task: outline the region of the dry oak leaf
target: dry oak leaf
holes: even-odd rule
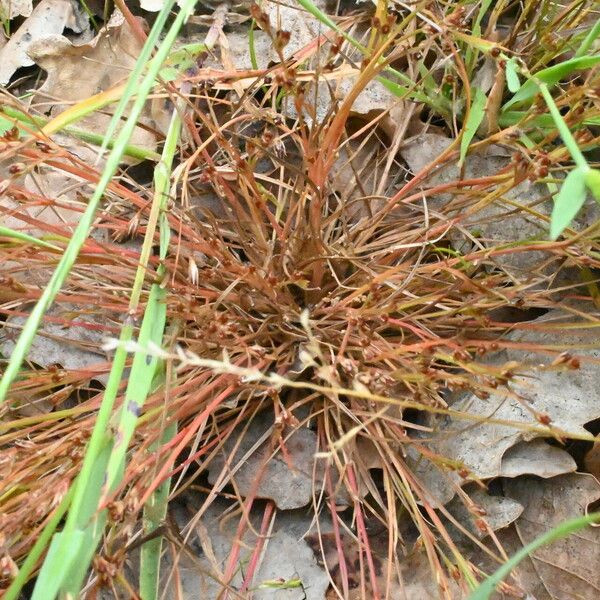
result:
[[[433,429],[428,447],[435,452],[466,467],[475,478],[488,479],[505,474],[502,470],[515,468],[515,464],[503,467],[504,454],[518,442],[529,441],[541,435],[527,430],[522,426],[540,426],[534,413],[548,415],[552,427],[573,435],[589,434],[584,425],[600,417],[600,405],[597,400],[597,390],[600,384],[600,371],[597,366],[600,355],[598,334],[592,329],[577,329],[570,331],[565,325],[565,315],[559,311],[552,311],[532,322],[533,328],[511,334],[512,341],[587,348],[576,353],[582,358],[580,368],[574,371],[566,366],[554,368],[539,368],[540,363],[550,363],[547,355],[535,355],[515,349],[506,350],[506,357],[511,361],[527,362],[533,365],[528,375],[515,377],[511,383],[511,393],[497,393],[484,400],[470,394],[452,404],[451,409],[467,413],[478,419],[488,417],[516,424],[476,422],[445,416],[426,416],[427,425]],[[430,500],[438,506],[447,502],[454,496],[455,487],[462,481],[455,472],[443,472],[427,460],[411,455],[410,461],[421,481],[430,493]],[[523,474],[527,468],[529,473],[545,477],[574,470],[573,465],[562,453],[554,453],[558,460],[549,474],[547,463],[540,461],[537,447],[533,449],[526,466],[522,461],[517,474]],[[541,331],[541,327],[550,327],[551,331]]]
[[[250,585],[255,600],[271,600],[277,598],[289,600],[322,600],[329,583],[327,575],[318,564],[312,550],[304,539],[306,532],[314,529],[313,517],[305,511],[277,511],[271,522],[272,527],[264,538],[260,562]],[[188,600],[217,599],[224,589],[218,581],[224,579],[223,575],[235,541],[238,537],[239,520],[231,517],[232,503],[219,498],[212,502],[202,513],[202,518],[194,519],[193,532],[197,536],[192,545],[199,550],[198,557],[191,561],[186,553],[182,553],[176,566],[180,569],[180,583],[166,577],[172,572],[171,558],[168,554],[162,566],[167,584],[162,591],[162,597],[166,600],[175,600],[182,597]],[[236,571],[229,583],[235,589],[240,589],[249,559],[258,542],[257,534],[261,529],[261,522],[264,514],[257,502],[244,518],[250,521],[242,537]],[[186,506],[185,512],[178,507],[174,508],[172,514],[182,529],[190,523],[190,514],[196,515],[199,507],[203,507],[206,498],[198,494],[190,493],[186,495]],[[278,580],[300,580],[304,588],[300,587],[285,589],[270,588],[263,583]],[[249,597],[247,592],[238,597]]]
[[[475,517],[463,500],[456,497],[448,504],[447,509],[460,525],[466,528],[473,536],[482,539],[489,534],[487,530],[477,527],[477,519],[484,521],[491,531],[496,531],[507,527],[523,513],[523,506],[514,499],[501,496],[491,495],[478,488],[468,490],[469,500],[477,507],[483,510],[484,515]]]
[[[72,104],[109,89],[125,81],[134,65],[142,46],[120,12],[115,10],[108,23],[90,43],[75,46],[63,35],[50,35],[31,44],[28,50],[30,56],[47,74],[46,82],[36,91],[33,102],[45,101],[49,96],[53,101],[52,116],[55,116]],[[97,111],[77,122],[78,127],[103,135],[111,119],[111,115]],[[156,145],[156,137],[150,130],[137,126],[129,143],[148,149],[154,149]],[[151,120],[148,108],[140,120],[140,124],[151,125]]]
[[[33,11],[32,0],[0,0],[0,20],[4,21],[12,19],[19,16],[29,17]]]
[[[517,582],[523,589],[537,600],[594,600],[600,597],[600,528],[590,526],[558,541],[540,548],[518,565],[514,572]],[[544,480],[533,477],[524,477],[504,482],[505,494],[524,506],[524,512],[510,529],[498,535],[509,555],[566,520],[583,515],[589,510],[589,505],[600,499],[600,484],[596,478],[587,474],[573,473],[550,479]]]
[[[106,367],[106,354],[99,350],[102,341],[105,336],[99,318],[79,315],[76,307],[54,307],[48,312],[48,316],[54,317],[65,322],[45,321],[34,338],[27,356],[28,360],[44,368],[58,364],[66,370],[90,370],[90,378],[105,384],[106,375],[91,367],[102,364]],[[6,356],[10,356],[15,346],[15,335],[20,332],[27,318],[20,316],[9,316],[0,333],[0,351]]]
[[[21,67],[31,66],[35,63],[28,53],[29,48],[39,39],[55,34],[60,34],[66,28],[77,33],[83,32],[88,26],[87,21],[83,19],[78,7],[78,3],[71,0],[43,0],[33,10],[30,15],[9,40],[0,50],[0,85],[5,85],[9,82],[15,71]]]
[[[227,482],[233,480],[242,497],[254,492],[258,498],[271,498],[279,508],[289,510],[303,507],[311,502],[313,487],[313,467],[317,445],[317,438],[314,432],[305,428],[298,428],[290,434],[284,433],[277,447],[272,448],[273,414],[263,413],[252,419],[250,424],[237,427],[224,444],[223,451],[214,457],[209,466],[209,480],[211,484]],[[261,478],[256,488],[256,477]]]

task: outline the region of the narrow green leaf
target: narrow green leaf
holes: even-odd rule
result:
[[[0,225],[0,236],[2,236],[10,238],[27,243],[40,246],[60,252],[63,250],[59,247],[52,244],[29,235],[23,232],[13,230],[13,229]]]
[[[600,62],[600,55],[594,55],[575,58],[565,61],[542,70],[532,76],[539,81],[543,82],[550,86],[555,84],[567,77],[575,71],[588,69],[594,66]],[[534,97],[538,92],[538,85],[532,78],[523,84],[513,98],[504,105],[503,110],[507,110],[514,105],[524,102]]]
[[[478,13],[476,17],[472,28],[472,32],[474,36],[481,36],[481,23],[485,15],[489,9],[491,4],[492,4],[492,0],[482,0],[480,6]]]
[[[133,69],[129,76],[125,90],[113,114],[113,116],[104,134],[104,139],[100,151],[100,155],[104,152],[115,134],[120,123],[125,114],[126,107],[142,82],[142,75],[152,55],[156,43],[166,24],[171,11],[174,5],[174,0],[166,0],[158,14],[146,41],[137,59]]]
[[[251,64],[253,69],[258,70],[258,62],[256,53],[255,36],[256,21],[252,19],[250,24],[248,37],[249,47],[249,56]]]
[[[49,520],[36,540],[34,545],[28,554],[25,560],[20,566],[18,573],[4,594],[3,600],[17,600],[20,596],[21,591],[37,564],[46,547],[51,539],[69,506],[73,495],[73,488],[71,487],[67,492]]]
[[[510,92],[515,93],[520,89],[521,85],[518,73],[518,67],[516,61],[513,59],[509,59],[511,60],[506,61],[506,68],[505,66],[507,86]]]
[[[104,486],[106,491],[112,490],[113,485],[122,477],[123,462],[132,436],[144,403],[150,391],[159,360],[142,352],[136,352],[134,356],[127,388],[117,427],[117,439],[106,468],[107,474]],[[145,349],[150,341],[161,345],[166,318],[166,305],[165,301],[166,293],[159,285],[153,283],[141,327],[138,342]]]
[[[583,517],[572,519],[563,523],[539,537],[520,550],[497,570],[494,574],[489,577],[476,589],[471,594],[467,600],[488,600],[494,593],[497,585],[525,558],[542,546],[550,543],[567,536],[585,527],[590,524],[600,520],[600,513],[593,513]]]
[[[107,511],[99,506],[109,462],[118,473],[123,470],[123,464],[116,464],[113,451],[112,436],[109,425],[127,354],[124,348],[119,347],[115,353],[109,379],[80,472],[76,479],[73,498],[62,533],[57,539],[58,555],[66,556],[70,561],[63,563],[45,560],[39,577],[51,578],[53,574],[60,573],[61,591],[65,596],[73,598],[78,597],[82,581],[88,571],[91,560],[106,524]],[[45,309],[49,306],[71,267],[84,240],[101,198],[118,165],[125,143],[132,132],[148,94],[165,59],[181,27],[195,4],[195,0],[185,0],[183,8],[178,13],[148,66],[146,75],[139,86],[129,117],[117,137],[115,148],[109,157],[100,181],[76,232],[64,255],[69,255],[68,262],[64,257],[48,287],[32,313],[19,340],[0,384],[0,402],[4,398],[12,380],[16,375]],[[129,320],[123,324],[120,340],[124,342],[132,339],[133,325]],[[35,592],[40,600],[53,600],[56,596],[54,585],[51,595],[36,583]],[[137,291],[132,289],[130,307],[137,308],[141,287]],[[156,192],[151,213],[159,203],[158,199],[168,197],[161,191]],[[148,226],[143,248],[152,242],[153,234]],[[154,48],[156,40],[149,37],[146,43]],[[138,272],[146,270],[147,261],[139,265]],[[75,555],[68,550],[73,547],[81,551]],[[143,284],[143,277],[139,277],[139,285]]]
[[[575,54],[575,57],[580,57],[585,55],[591,47],[595,41],[600,35],[600,19],[596,21],[596,22],[585,37]]]
[[[67,565],[71,565],[83,549],[84,533],[78,530],[70,539],[72,543],[65,545],[62,541],[63,533],[56,534],[53,538],[45,560],[45,564],[54,565],[54,569],[43,569],[38,576],[31,600],[44,600],[47,598],[54,598],[58,593],[68,575],[68,570],[64,568]]]
[[[203,52],[207,52],[207,47],[205,43],[190,43],[181,47],[176,51],[170,54],[160,71],[159,76],[166,82],[172,81],[186,73],[186,71],[195,67],[197,63],[197,57]]]
[[[577,214],[584,203],[586,198],[586,191],[585,172],[580,168],[576,168],[570,172],[565,179],[561,188],[555,199],[555,202],[551,217],[550,235],[551,239],[556,240],[566,227],[568,227]]]
[[[584,173],[589,170],[589,165],[578,144],[561,114],[550,92],[546,83],[538,82],[540,92],[546,103],[555,123],[556,128],[560,134],[564,143],[577,167]]]
[[[144,543],[140,552],[140,582],[139,587],[141,600],[155,600],[160,597],[159,590],[159,580],[162,540],[162,536],[158,536]],[[167,510],[171,479],[169,478],[158,487],[144,507],[143,518],[143,529],[144,535],[152,534],[164,521]],[[166,427],[160,441],[153,446],[152,451],[157,451],[160,445],[170,442],[177,433],[177,422]]]
[[[585,183],[587,187],[590,191],[596,200],[600,202],[600,171],[596,169],[591,169],[585,173]]]
[[[476,132],[484,117],[485,113],[486,97],[480,88],[474,88],[474,95],[462,136],[460,150],[459,165],[462,165],[466,156],[470,144]]]
[[[49,121],[49,119],[37,116],[30,115],[23,111],[19,110],[7,105],[0,105],[0,135],[4,134],[15,126],[18,128],[20,137],[28,138],[30,134],[28,130],[43,128]],[[94,133],[75,127],[68,126],[61,129],[61,133],[74,137],[88,143],[100,146],[103,142],[103,135]],[[124,150],[124,154],[133,158],[141,160],[150,160],[157,161],[161,155],[151,150],[127,144]],[[114,146],[114,144],[111,140],[107,147],[111,150]],[[81,117],[86,115],[82,112]],[[25,125],[18,125],[22,123]]]

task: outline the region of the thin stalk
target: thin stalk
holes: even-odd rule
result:
[[[34,237],[22,232],[16,231],[7,227],[0,225],[0,236],[4,236],[10,238],[27,243],[33,244],[39,246],[53,250],[59,252],[63,249],[59,247]]]
[[[547,105],[551,115],[565,145],[578,168],[585,172],[589,171],[590,168],[570,130],[559,111],[557,106],[545,83],[538,81],[536,82]]]
[[[587,54],[594,42],[600,35],[600,19],[598,19],[594,25],[588,33],[577,50],[575,54],[575,58],[583,56]]]
[[[3,105],[0,109],[0,113],[2,113],[8,117],[24,123],[31,123],[40,128],[43,128],[51,121],[42,117],[29,115],[22,112],[7,105]],[[61,129],[57,127],[55,130],[88,143],[98,146],[102,145],[104,139],[103,135],[97,134],[78,128],[65,126]],[[128,144],[124,147],[124,155],[140,160],[150,160],[155,161],[159,160],[160,156],[157,152]],[[114,144],[111,140],[108,145],[109,150],[114,148]]]

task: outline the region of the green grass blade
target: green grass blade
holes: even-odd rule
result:
[[[551,217],[550,235],[551,239],[556,240],[563,231],[572,221],[577,214],[584,203],[586,198],[585,172],[581,168],[576,168],[570,172],[565,179],[557,196],[555,202]]]
[[[0,382],[0,405],[4,402],[10,385],[16,377],[35,336],[37,330],[44,316],[66,279],[87,237],[103,195],[118,167],[127,144],[135,128],[160,67],[167,56],[179,29],[172,27],[150,64],[148,73],[138,88],[138,94],[131,108],[130,115],[118,136],[113,149],[108,158],[103,172],[85,211],[58,265],[40,298],[31,313],[15,346],[3,376]],[[148,38],[149,45],[154,43]],[[193,6],[194,2],[185,3]],[[116,114],[114,120],[118,120]]]
[[[577,50],[575,54],[575,58],[583,57],[589,50],[595,41],[600,35],[600,19],[598,19],[594,25],[588,33]]]
[[[518,73],[518,67],[514,59],[510,59],[506,61],[505,71],[506,75],[507,86],[510,92],[517,93],[521,87],[521,84]]]
[[[492,4],[492,0],[482,0],[477,15],[474,20],[471,32],[474,37],[481,37],[481,23],[491,4]],[[467,66],[468,72],[470,75],[477,59],[478,53],[472,46],[468,46],[466,50],[465,59],[465,63]]]
[[[70,551],[62,548],[79,548],[81,553],[76,564],[60,564],[53,560],[45,561],[41,571],[61,579],[62,583],[73,596],[77,595],[80,583],[87,570],[99,539],[103,531],[106,517],[106,511],[97,513],[108,462],[112,447],[112,440],[108,425],[118,390],[127,354],[123,348],[119,347],[116,352],[104,396],[80,472],[75,483],[73,501],[68,514],[64,529],[58,541],[58,555],[71,555]],[[195,0],[188,0],[177,16],[150,64],[147,73],[140,87],[129,118],[124,127],[120,132],[102,177],[103,189],[100,184],[93,197],[97,203],[117,167],[119,160],[110,159],[131,133],[158,72],[185,19],[195,4]],[[120,338],[121,342],[131,340],[133,332],[133,324],[129,321],[123,326]],[[54,596],[50,596],[40,589],[38,599],[53,600]],[[145,271],[145,262],[137,270]],[[3,382],[7,390],[10,383]],[[134,298],[129,301],[131,306]]]
[[[106,468],[107,475],[104,485],[104,492],[108,493],[122,476],[125,456],[145,400],[151,389],[159,362],[158,357],[149,357],[141,352],[137,352],[134,357],[124,402],[117,427],[116,441]],[[159,285],[154,284],[151,289],[150,295],[141,328],[138,341],[141,346],[146,348],[150,342],[161,345],[166,319],[166,305],[165,301],[166,293]]]
[[[159,363],[157,357],[149,357],[139,351],[134,357],[130,376],[117,430],[117,442],[110,457],[105,478],[105,493],[111,490],[113,486],[121,477],[126,452],[144,402],[150,391]],[[165,212],[170,190],[170,177],[172,165],[180,134],[182,122],[179,114],[176,109],[173,113],[163,152],[163,156],[154,173],[154,196],[141,255],[141,265],[145,265],[149,257],[159,217]],[[151,342],[158,346],[162,344],[166,318],[165,290],[157,283],[153,283],[140,330],[138,342],[145,349]],[[167,251],[170,238],[170,229],[167,222],[162,220],[160,230],[160,258],[163,259]],[[137,270],[132,298],[141,287],[146,270],[141,268]],[[165,268],[161,265],[156,273],[159,279],[165,275]]]
[[[472,103],[468,115],[461,140],[459,160],[459,165],[462,165],[466,156],[470,144],[485,115],[486,95],[478,88],[474,88],[474,93]]]
[[[573,519],[565,522],[539,537],[520,550],[504,564],[492,575],[485,580],[478,588],[471,593],[467,600],[488,600],[495,591],[497,585],[524,559],[540,547],[565,537],[581,529],[590,524],[600,520],[600,513],[593,513],[586,516]]]
[[[26,124],[31,124],[35,129],[44,127],[50,120],[37,116],[32,116],[6,105],[0,105],[0,135],[16,126],[19,130],[20,135],[28,136],[29,132],[25,131],[23,127],[19,127],[19,122]],[[61,129],[62,133],[100,147],[105,139],[103,135],[97,134],[78,128],[69,126]],[[156,161],[161,157],[157,152],[136,146],[127,144],[124,150],[124,155],[139,160],[149,160]],[[111,140],[107,147],[113,150],[114,144]]]
[[[150,64],[148,73],[138,88],[138,94],[131,108],[131,112],[115,143],[99,181],[78,226],[57,267],[40,298],[30,315],[17,342],[0,383],[0,405],[4,402],[10,385],[17,375],[21,365],[31,345],[36,332],[46,311],[50,306],[67,277],[87,237],[100,202],[108,185],[117,169],[123,155],[125,147],[135,128],[149,93],[154,83],[156,76],[176,37],[178,30],[172,27]],[[195,2],[190,1],[185,4],[193,6]],[[148,38],[148,44],[154,43]],[[114,120],[118,120],[116,114]]]
[[[144,543],[141,549],[140,560],[140,596],[142,600],[156,600],[159,596],[158,591],[162,542],[162,536],[158,536]],[[155,531],[164,521],[167,510],[171,479],[169,478],[158,487],[144,507],[143,518],[143,535],[148,535]],[[177,433],[177,424],[173,423],[166,428],[159,444],[169,443]],[[155,449],[159,447],[157,443]]]
[[[255,33],[256,23],[254,19],[252,19],[250,24],[249,31],[249,55],[251,64],[253,69],[258,70],[258,62],[256,53],[255,38]]]
[[[84,548],[83,542],[85,535],[83,531],[78,531],[71,537],[72,543],[67,545],[63,543],[64,533],[59,533],[54,536],[46,557],[44,564],[54,565],[53,569],[42,569],[36,580],[36,584],[30,600],[43,600],[46,598],[56,598],[68,575],[68,567],[74,563]]]
[[[596,169],[591,169],[585,173],[585,182],[586,186],[590,191],[596,200],[596,201],[600,202],[600,171]]]
[[[15,239],[15,240],[43,247],[60,252],[63,250],[60,247],[34,237],[25,233],[13,230],[13,229],[0,225],[0,235],[5,237]]]
[[[17,600],[20,596],[21,591],[37,564],[37,563],[61,521],[69,506],[73,493],[73,488],[70,488],[65,495],[49,521],[44,528],[21,566],[16,576],[3,596],[3,600]]]
[[[61,589],[73,589],[82,583],[87,571],[87,566],[95,549],[94,538],[94,531],[85,526],[95,513],[95,505],[91,500],[95,494],[99,493],[103,482],[104,470],[101,465],[108,460],[110,447],[105,447],[98,458],[93,464],[91,474],[83,491],[84,497],[77,515],[80,521],[80,527],[71,529],[67,527],[53,538],[51,546],[36,581],[31,600],[49,600],[54,599]],[[78,490],[74,487],[74,497]],[[69,509],[73,510],[73,503]]]
[[[113,137],[125,113],[127,105],[135,94],[140,82],[141,76],[151,56],[156,44],[159,40],[171,11],[175,3],[175,0],[167,0],[158,14],[152,28],[136,62],[134,68],[129,77],[125,91],[118,104],[104,136],[104,140],[100,149],[99,156],[105,151]]]
[[[481,23],[491,4],[492,4],[492,0],[482,0],[480,6],[478,13],[476,17],[473,25],[472,32],[474,36],[480,37],[481,33]]]
[[[533,98],[538,92],[538,85],[535,80],[541,81],[549,86],[553,85],[572,74],[575,71],[588,69],[600,63],[600,55],[593,56],[573,58],[542,70],[533,75],[532,78],[523,84],[515,96],[504,105],[503,110],[505,111],[514,105],[522,103]]]
[[[586,159],[581,151],[568,126],[563,118],[550,93],[546,84],[538,81],[537,85],[547,105],[556,127],[560,134],[567,149],[578,168],[585,172],[590,169]]]

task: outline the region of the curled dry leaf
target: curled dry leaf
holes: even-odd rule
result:
[[[588,527],[567,537],[540,548],[516,567],[514,573],[520,586],[537,600],[563,600],[569,598],[585,600],[594,600],[600,596],[600,587],[598,576],[600,569],[600,527]],[[511,528],[498,536],[508,552],[512,553],[568,519],[584,515],[590,504],[600,499],[600,483],[591,475],[575,473],[544,480],[529,476],[506,481],[504,485],[506,494],[524,506],[524,512]]]
[[[45,102],[48,97],[52,99],[52,115],[55,116],[71,104],[107,90],[126,80],[141,49],[141,44],[132,31],[120,12],[115,11],[109,22],[90,43],[77,46],[73,45],[66,37],[59,35],[50,35],[31,44],[28,51],[32,59],[47,72],[47,80],[36,92],[32,102]],[[84,117],[76,126],[103,135],[112,116],[95,110],[92,115]],[[143,148],[154,149],[156,144],[155,135],[149,130],[137,126],[129,143]],[[141,118],[142,123],[150,124],[149,114]]]
[[[519,517],[523,511],[523,506],[513,499],[501,496],[493,496],[478,488],[468,491],[469,500],[481,511],[482,515],[476,516],[469,510],[468,506],[463,500],[456,497],[448,504],[447,509],[453,517],[473,535],[481,539],[488,535],[485,529],[478,527],[476,522],[480,521],[493,532],[507,527]]]
[[[43,0],[35,8],[27,19],[11,37],[7,44],[0,51],[0,85],[6,85],[17,69],[27,66],[31,66],[36,63],[28,54],[30,48],[35,42],[48,36],[61,33],[67,28],[77,33],[83,32],[87,27],[87,21],[83,19],[76,3],[69,0]]]
[[[19,16],[29,17],[31,14],[33,9],[32,0],[0,0],[0,20],[4,21],[12,19]]]
[[[316,434],[307,428],[297,428],[291,435],[274,433],[273,415],[264,413],[255,417],[247,427],[238,426],[226,441],[222,450],[211,462],[209,468],[209,482],[213,484],[233,481],[238,490],[244,497],[254,492],[258,498],[271,498],[280,509],[293,509],[305,506],[312,500],[314,455],[317,448]],[[234,448],[241,437],[239,447]]]
[[[576,471],[577,464],[570,454],[560,448],[552,446],[541,439],[536,439],[529,442],[520,442],[507,450],[502,457],[500,476],[512,478],[522,475],[529,474],[544,478],[548,478]]]
[[[331,171],[331,187],[338,193],[350,221],[355,222],[361,218],[370,216],[378,210],[386,200],[373,198],[379,182],[380,174],[378,167],[378,157],[382,150],[382,146],[374,135],[359,144],[350,142],[341,149]]]
[[[530,377],[515,377],[511,384],[512,393],[498,393],[484,400],[471,395],[462,398],[452,405],[452,409],[470,414],[479,419],[490,418],[515,423],[517,427],[502,423],[477,422],[451,417],[426,416],[427,425],[433,429],[433,434],[427,434],[429,448],[438,454],[463,466],[476,478],[489,479],[503,474],[503,468],[517,469],[515,461],[503,467],[503,458],[507,450],[519,442],[539,437],[541,433],[528,431],[523,426],[540,426],[534,414],[548,415],[552,426],[568,434],[590,434],[583,425],[600,417],[600,407],[597,400],[600,373],[595,363],[582,361],[579,370],[572,370],[565,366],[557,368],[536,368]],[[430,499],[436,506],[447,503],[454,496],[455,486],[462,482],[456,472],[443,472],[426,459],[419,457],[413,452],[409,456],[409,460],[430,495]],[[598,335],[588,330],[577,330],[573,333],[559,328],[560,334],[536,331],[519,332],[513,335],[514,341],[526,341],[541,344],[562,344],[588,348],[599,344]],[[520,460],[518,469],[530,469],[529,473],[546,476],[553,471],[544,461],[540,461],[538,452],[526,463]],[[546,325],[560,315],[560,311],[553,311],[532,323]],[[578,353],[583,357],[600,360],[600,350],[588,349]],[[572,463],[561,453],[560,463],[556,463],[554,473],[560,469],[559,464],[568,471],[572,470]],[[506,352],[509,360],[523,360],[522,352],[512,349]],[[552,451],[542,449],[547,456]],[[538,365],[545,357],[538,357]],[[536,357],[529,357],[533,364]]]

